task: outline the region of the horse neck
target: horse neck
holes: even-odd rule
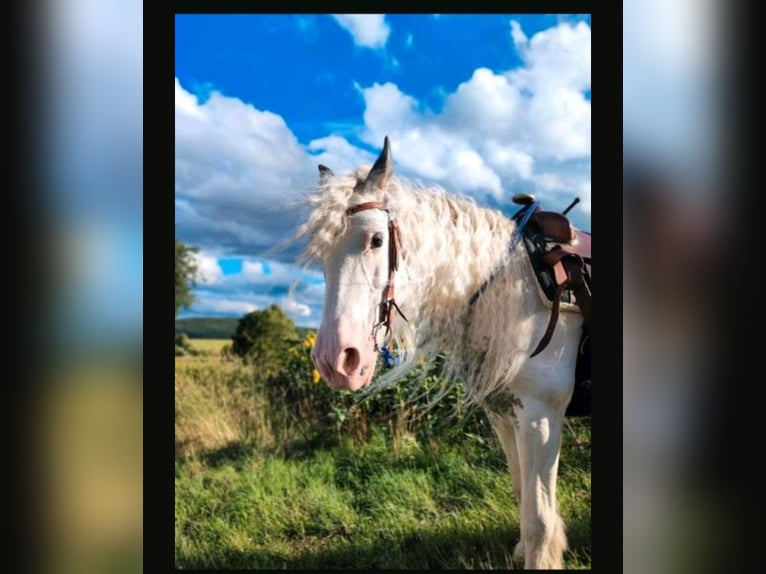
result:
[[[403,232],[404,258],[407,270],[409,298],[415,305],[408,305],[415,316],[421,319],[437,323],[467,307],[469,299],[483,283],[508,258],[508,247],[514,227],[513,223],[499,212],[478,207],[467,201],[452,199],[438,195],[418,197],[416,209],[408,209],[400,224]]]

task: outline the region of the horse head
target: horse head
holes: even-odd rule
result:
[[[331,387],[337,390],[356,390],[370,385],[377,363],[377,347],[390,329],[393,309],[397,306],[393,300],[393,280],[398,260],[398,230],[385,201],[385,193],[393,172],[390,144],[386,136],[382,152],[364,179],[357,179],[344,215],[347,221],[331,252],[326,254],[322,262],[326,285],[323,315],[312,354],[313,363]],[[327,167],[319,165],[320,183],[326,185],[335,181],[333,172]]]

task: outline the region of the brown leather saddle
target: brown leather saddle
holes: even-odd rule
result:
[[[517,194],[512,198],[514,202],[523,206],[512,217],[517,226],[510,248],[512,252],[519,241],[523,239],[539,283],[552,305],[551,315],[547,329],[531,357],[540,353],[549,343],[557,323],[562,299],[579,307],[584,319],[584,331],[581,349],[587,337],[590,318],[591,286],[591,234],[573,227],[566,214],[580,199],[576,200],[561,213],[541,210],[533,195]],[[502,269],[496,269],[468,301],[470,306],[476,302]]]
[[[514,202],[523,206],[513,217],[518,224],[525,222],[520,229],[520,234],[526,247],[541,286],[552,304],[551,315],[547,329],[531,357],[540,353],[549,343],[557,323],[562,300],[577,305],[581,312],[587,329],[590,321],[591,285],[591,234],[575,228],[565,214],[577,201],[562,213],[541,210],[534,197],[526,194],[519,194],[513,197]]]
[[[583,315],[584,323],[578,350],[575,371],[575,385],[572,397],[566,411],[566,416],[590,416],[591,378],[591,358],[589,330],[591,293],[591,234],[575,228],[565,214],[577,203],[577,199],[561,213],[541,210],[534,197],[525,193],[513,196],[513,201],[523,206],[511,217],[518,227],[509,249],[514,250],[519,241],[523,241],[540,287],[551,302],[551,315],[545,333],[531,357],[541,352],[549,343],[556,326],[562,301],[577,305]],[[469,305],[473,305],[503,269],[496,269],[469,300]]]

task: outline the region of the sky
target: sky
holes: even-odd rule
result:
[[[591,230],[591,38],[590,15],[336,15],[177,15],[175,47],[175,237],[199,248],[196,302],[180,316],[239,316],[277,303],[299,326],[319,327],[324,291],[321,269],[296,267],[299,245],[285,245],[307,214],[295,204],[316,186],[320,162],[339,174],[374,161],[387,134],[390,138],[396,174],[418,181],[437,184],[450,193],[473,198],[477,204],[512,214],[516,209],[510,198],[518,192],[533,193],[547,210],[562,210],[577,196],[581,202],[568,214],[578,228]]]

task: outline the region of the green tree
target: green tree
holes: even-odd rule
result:
[[[257,363],[264,371],[275,372],[279,369],[282,355],[300,339],[293,320],[277,305],[272,305],[266,309],[252,312],[242,317],[232,338],[232,351],[238,356]]]
[[[197,271],[197,266],[194,255],[198,250],[198,248],[188,246],[175,238],[175,316],[177,317],[180,310],[190,308],[194,300],[194,296],[191,290],[196,284],[195,278]]]

